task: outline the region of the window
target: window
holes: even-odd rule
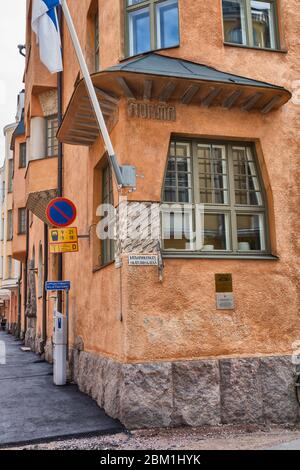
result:
[[[223,0],[223,15],[225,42],[235,44],[246,45],[252,47],[275,49],[279,48],[278,39],[278,33],[276,7],[276,0],[265,1],[257,0]]]
[[[266,208],[264,196],[255,158],[253,145],[249,144],[233,144],[192,140],[194,141],[175,141],[171,143],[163,191],[163,202],[172,204],[171,209],[169,204],[164,204],[162,210],[162,230],[165,250],[187,250],[194,251],[244,254],[262,253],[267,251],[266,222]]]
[[[13,239],[13,214],[12,210],[9,210],[7,213],[7,240],[10,241]]]
[[[4,218],[2,218],[1,223],[0,238],[1,241],[5,240],[4,239]]]
[[[9,159],[11,160],[8,160],[8,191],[10,194],[13,190],[13,185],[14,167],[14,163],[13,159]]]
[[[57,156],[58,152],[58,141],[56,136],[58,129],[58,120],[57,116],[46,117],[46,156],[48,157]]]
[[[127,0],[127,55],[135,55],[157,49],[177,46],[179,43],[179,23],[178,0]]]
[[[26,210],[25,208],[21,208],[19,209],[18,210],[18,234],[21,235],[26,233]]]
[[[9,256],[7,258],[7,268],[8,266],[7,277],[8,279],[12,279],[12,258],[13,257]]]
[[[2,280],[3,276],[3,256],[1,256],[0,259],[0,277]]]
[[[5,198],[5,193],[6,189],[5,182],[4,180],[2,183],[2,202],[4,202]]]
[[[19,168],[26,168],[27,161],[26,152],[26,143],[21,143],[19,149]]]
[[[95,62],[94,64],[95,68],[95,72],[99,71],[100,69],[100,39],[99,20],[99,11],[97,10],[94,17],[94,58]]]
[[[39,249],[38,268],[38,298],[42,298],[43,294],[43,246],[41,242],[39,244]]]
[[[113,193],[112,174],[111,169],[109,164],[103,168],[102,173],[102,204],[109,204],[113,205]],[[114,260],[115,252],[115,240],[107,238],[101,241],[101,265],[105,265]]]

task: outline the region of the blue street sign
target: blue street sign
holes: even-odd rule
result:
[[[45,287],[46,291],[69,291],[71,287],[71,282],[69,281],[54,281],[52,282],[47,282],[45,283]]]

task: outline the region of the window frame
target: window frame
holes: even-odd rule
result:
[[[26,218],[27,220],[26,208],[18,208],[18,235],[25,235],[26,233]],[[22,219],[21,214],[23,213],[24,215],[24,225],[22,225]],[[24,229],[21,228],[24,227]]]
[[[59,115],[55,114],[54,115],[50,115],[45,117],[45,154],[46,158],[56,157],[58,154],[58,147],[59,143],[56,135],[50,137],[49,134],[49,130],[48,123],[51,121],[57,120],[57,132],[59,127],[58,120],[58,116]],[[49,145],[49,139],[53,139],[53,144]]]
[[[27,146],[26,142],[21,142],[19,146],[19,169],[21,169],[26,168],[27,164]],[[25,149],[25,155],[22,154],[22,149]],[[25,156],[25,161],[24,159]]]
[[[199,249],[198,237],[194,242],[195,249],[178,250],[165,248],[162,237],[163,254],[176,255],[187,257],[195,256],[205,258],[213,258],[217,257],[224,258],[228,257],[245,258],[257,258],[278,259],[272,255],[271,247],[267,193],[266,192],[254,142],[245,141],[223,140],[204,138],[182,138],[174,136],[171,140],[168,152],[167,163],[165,170],[163,187],[162,188],[162,204],[166,205],[187,206],[201,204],[199,187],[196,181],[199,177],[199,173],[196,170],[197,156],[196,147],[201,144],[221,146],[225,146],[226,158],[228,167],[227,171],[228,199],[227,203],[221,204],[204,204],[204,216],[207,214],[223,214],[228,218],[227,228],[225,224],[225,234],[228,245],[226,250],[222,250],[206,251]],[[191,167],[193,184],[191,201],[187,203],[181,202],[173,202],[165,201],[164,196],[166,175],[168,170],[168,162],[171,154],[170,150],[171,146],[175,142],[189,144],[190,148]],[[260,187],[260,192],[262,199],[262,205],[246,205],[236,204],[235,199],[235,192],[234,175],[232,148],[239,146],[250,149],[256,169],[256,174]],[[238,244],[237,219],[237,215],[257,215],[262,216],[264,237],[260,241],[264,247],[264,250],[247,250],[249,251],[238,250]],[[197,214],[194,209],[194,216],[195,224],[197,227]]]
[[[272,4],[272,8],[274,17],[274,47],[260,47],[254,44],[253,25],[251,10],[251,0],[243,0],[245,8],[245,26],[246,44],[239,43],[227,41],[225,35],[224,21],[223,6],[223,0],[222,1],[222,20],[223,28],[224,44],[238,47],[269,51],[281,51],[281,43],[279,23],[279,15],[278,0],[255,0],[262,3],[265,1]]]
[[[13,259],[11,255],[8,255],[7,258],[7,279],[12,279],[13,277]]]
[[[101,174],[101,204],[109,204],[114,205],[114,201],[113,182],[112,170],[109,161],[102,167]],[[107,239],[101,240],[100,257],[100,267],[103,267],[114,262],[115,260],[115,240],[107,238]],[[108,175],[108,187],[105,183],[105,179]],[[106,186],[108,189],[107,193],[103,192]]]
[[[14,162],[13,158],[12,158],[8,160],[8,192],[9,194],[13,192],[13,188],[14,170]]]
[[[158,27],[157,18],[156,5],[168,2],[169,0],[143,0],[139,3],[131,5],[129,5],[129,0],[123,0],[124,4],[125,34],[125,57],[133,57],[140,54],[132,51],[132,47],[130,35],[130,13],[141,10],[145,9],[149,9],[150,33],[150,48],[145,53],[158,50],[175,48],[180,46],[180,17],[179,0],[177,0],[178,16],[178,43],[171,46],[163,47],[160,45],[158,45]]]
[[[13,239],[13,210],[11,209],[7,211],[7,232],[6,237],[7,235],[7,241],[12,241]]]
[[[93,30],[94,48],[94,69],[95,73],[100,71],[100,23],[99,14],[99,10],[98,7],[93,17],[93,24],[94,32]]]

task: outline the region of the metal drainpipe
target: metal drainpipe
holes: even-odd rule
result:
[[[58,144],[58,196],[61,197],[63,196],[63,146],[60,141]],[[58,101],[58,126],[61,126],[63,112],[62,107],[63,80],[63,72],[59,72],[57,79]],[[58,280],[63,280],[63,255],[59,253],[58,258]],[[62,11],[60,6],[58,9],[58,17],[60,28],[61,36],[62,52],[63,50],[63,24]],[[62,313],[62,294],[60,291],[58,294],[58,310]]]
[[[20,275],[18,281],[18,335],[20,338],[21,328],[21,298],[22,300],[21,291],[21,283],[23,275],[23,263],[21,263],[20,266]]]
[[[48,280],[48,228],[47,224],[44,224],[44,257],[43,255],[44,261],[44,281],[43,286],[44,284],[43,291],[43,327],[42,334],[43,338],[44,346],[46,346],[47,338],[47,293],[45,287],[46,283]]]
[[[28,280],[28,269],[29,249],[29,237],[30,233],[29,220],[29,211],[27,208],[26,215],[26,258],[25,262],[24,279],[24,306],[25,326],[25,335],[27,331],[27,321],[26,310],[27,306],[28,290],[28,284],[27,286]]]

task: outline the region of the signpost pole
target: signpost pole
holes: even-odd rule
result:
[[[85,82],[98,123],[109,157],[116,179],[117,183],[120,187],[124,186],[122,171],[117,159],[103,115],[97,97],[90,75],[83,53],[75,27],[66,0],[61,0],[61,4],[62,8],[75,50],[77,57]]]
[[[66,313],[67,331],[67,349],[66,353],[67,361],[69,360],[69,290],[67,290],[66,293]]]

